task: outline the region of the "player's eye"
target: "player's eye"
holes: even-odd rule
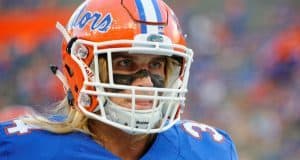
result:
[[[158,69],[162,67],[163,65],[164,64],[160,61],[154,61],[156,62],[151,62],[150,64],[150,68],[153,69]]]
[[[117,63],[118,66],[121,67],[130,67],[133,63],[131,59],[122,59],[124,60],[119,60]]]
[[[116,70],[130,71],[134,69],[136,67],[134,62],[132,58],[120,57],[113,60],[113,68]]]
[[[156,70],[159,69],[164,69],[165,63],[166,63],[166,59],[163,57],[158,57],[160,58],[156,58],[151,61],[149,65],[149,68],[152,69]]]

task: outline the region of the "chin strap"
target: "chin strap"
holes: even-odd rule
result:
[[[106,104],[104,108],[106,112],[107,116],[108,119],[112,121],[128,127],[134,128],[147,129],[149,126],[149,129],[153,129],[154,126],[158,125],[158,124],[162,117],[162,114],[161,109],[157,108],[156,107],[155,111],[149,110],[138,110],[132,111],[131,109],[125,108],[114,103],[108,99],[107,98]],[[133,131],[131,131],[127,129],[124,129],[120,128],[127,133],[132,134],[140,134]]]

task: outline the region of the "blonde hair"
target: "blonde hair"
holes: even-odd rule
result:
[[[88,128],[87,122],[88,118],[82,113],[78,110],[68,105],[67,100],[67,98],[64,98],[57,106],[55,110],[51,113],[53,114],[62,115],[66,116],[66,119],[62,121],[54,121],[50,120],[44,116],[38,114],[34,112],[33,112],[22,118],[21,118],[25,123],[36,126],[38,127],[54,133],[59,133],[61,134],[68,133],[76,131],[79,131],[87,134],[91,134]]]
[[[166,74],[165,83],[165,87],[172,87],[169,85],[171,85],[179,78],[181,70],[182,64],[179,64],[181,63],[173,58],[169,58],[169,56],[166,61]]]

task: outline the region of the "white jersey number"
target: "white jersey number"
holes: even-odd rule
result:
[[[200,139],[201,137],[202,132],[206,132],[210,134],[215,141],[219,142],[223,141],[224,137],[214,128],[208,125],[194,122],[188,121],[186,123],[185,121],[182,125],[185,131],[194,137]]]
[[[6,133],[9,134],[16,134],[20,135],[30,133],[32,129],[37,129],[39,128],[31,125],[28,125],[23,122],[24,121],[19,120],[14,120],[13,123],[13,125],[6,128]]]

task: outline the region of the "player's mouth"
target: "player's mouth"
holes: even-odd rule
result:
[[[153,101],[151,100],[136,100],[135,102],[135,106],[133,106],[133,104],[131,100],[129,100],[124,104],[123,102],[123,106],[129,109],[131,109],[133,107],[137,110],[147,110],[152,108],[153,106]]]
[[[153,102],[150,100],[137,100],[135,104],[136,104],[136,109],[142,110],[151,109],[153,105]]]

